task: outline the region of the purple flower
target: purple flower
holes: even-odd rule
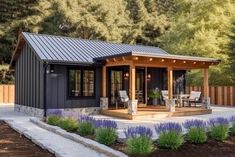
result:
[[[62,110],[58,109],[50,109],[48,110],[47,111],[48,116],[49,115],[62,116]]]
[[[222,117],[218,117],[216,118],[211,118],[208,123],[210,126],[223,125],[229,125],[229,123],[228,119]]]
[[[80,115],[78,118],[79,121],[81,122],[85,122],[92,123],[93,124],[95,120],[93,117],[86,115]]]
[[[231,116],[229,120],[231,121],[229,122],[235,123],[235,115],[234,115],[232,116]]]
[[[64,111],[64,117],[69,118],[77,119],[78,117],[78,113],[74,111]]]
[[[173,131],[180,133],[182,132],[182,128],[180,124],[178,123],[173,122],[170,122],[166,123],[162,123],[155,125],[155,128],[156,132],[160,134],[161,133]]]
[[[109,120],[95,120],[93,124],[95,128],[111,128],[116,129],[117,127],[117,123],[115,121]]]
[[[143,136],[147,136],[145,137],[151,138],[153,134],[152,130],[149,128],[142,126],[139,126],[135,127],[131,127],[127,129],[124,130],[124,135],[125,133],[126,138],[133,138]]]
[[[189,129],[194,127],[198,128],[202,128],[206,127],[207,124],[205,124],[207,123],[202,120],[195,119],[193,120],[188,120],[182,125],[187,129]]]

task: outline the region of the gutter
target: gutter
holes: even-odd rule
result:
[[[47,68],[49,64],[47,63],[49,62],[45,62],[44,65],[44,69],[43,76],[44,74],[43,83],[43,93],[44,91],[43,97],[43,101],[44,115],[45,120],[47,117],[47,111],[46,96],[47,94],[46,93],[47,79],[46,81],[47,77]]]

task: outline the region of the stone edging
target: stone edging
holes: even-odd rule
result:
[[[106,155],[110,157],[128,157],[127,155],[119,151],[117,151],[109,147],[99,143],[93,140],[85,138],[79,135],[74,133],[70,133],[60,128],[61,127],[53,126],[49,125],[36,118],[30,118],[30,121],[40,127],[54,133],[59,135],[65,138],[69,139],[73,141],[81,144],[98,152]]]

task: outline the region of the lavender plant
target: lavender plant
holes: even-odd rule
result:
[[[48,117],[47,118],[47,122],[48,124],[57,126],[60,125],[60,124],[62,120],[62,110],[56,109],[51,109],[53,110],[48,110],[47,113]]]
[[[155,131],[159,134],[159,138],[157,142],[158,142],[159,147],[169,149],[178,149],[183,143],[184,139],[182,133],[182,128],[180,124],[178,123],[171,122],[167,123],[161,123],[157,125],[155,125]]]
[[[58,116],[62,116],[62,110],[58,109],[49,109],[47,112],[48,117],[49,116],[53,115]]]
[[[94,129],[93,124],[95,120],[94,118],[86,115],[81,115],[78,120],[79,120],[78,130],[77,130],[79,135],[84,136],[93,135],[94,133]]]
[[[228,119],[221,117],[217,117],[219,118],[213,118],[208,121],[208,125],[210,126],[210,137],[215,140],[219,141],[223,141],[224,140],[228,137],[229,129],[229,123]]]
[[[183,125],[188,131],[188,132],[186,136],[187,140],[191,142],[191,143],[195,143],[197,144],[206,142],[207,138],[206,129],[206,122],[205,122],[202,120],[190,120],[186,121]]]
[[[232,125],[232,128],[231,126],[230,131],[231,135],[233,135],[234,137],[235,133],[235,115],[233,115],[230,119],[230,121]]]
[[[98,142],[109,146],[109,145],[113,144],[116,140],[117,136],[116,128],[117,130],[117,123],[115,121],[107,120],[95,120],[93,125],[95,126],[95,138],[97,142],[98,140]]]
[[[139,126],[135,127],[131,127],[125,130],[124,133],[127,139],[127,152],[131,155],[136,155],[141,156],[146,155],[152,152],[153,148],[153,144],[151,138],[153,134],[152,130],[149,128],[142,126]]]

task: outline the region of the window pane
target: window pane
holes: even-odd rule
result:
[[[79,70],[69,70],[69,96],[81,96],[81,71]]]
[[[92,70],[84,70],[83,75],[83,96],[94,96],[94,71]]]

